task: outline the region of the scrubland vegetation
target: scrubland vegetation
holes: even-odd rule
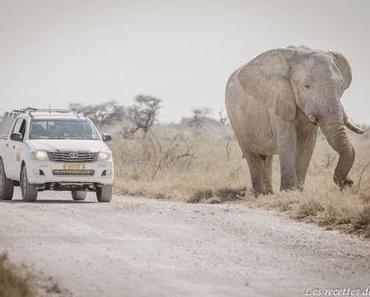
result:
[[[29,280],[25,277],[20,275],[11,264],[8,263],[7,256],[3,253],[0,257],[0,297],[31,297],[35,296],[34,292],[31,287]]]

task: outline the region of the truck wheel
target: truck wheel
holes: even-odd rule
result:
[[[27,171],[25,165],[23,168],[22,166],[21,175],[20,184],[22,195],[22,199],[27,202],[35,202],[37,199],[38,191],[33,185],[28,182],[27,175]]]
[[[0,158],[0,200],[11,200],[13,197],[14,186],[13,181],[7,178],[2,160]]]
[[[73,191],[71,192],[73,200],[78,201],[82,201],[86,199],[87,193],[86,191]]]
[[[112,185],[107,185],[98,189],[96,192],[98,202],[110,202],[112,199]]]

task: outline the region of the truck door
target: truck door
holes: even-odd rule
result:
[[[10,164],[9,168],[7,172],[9,178],[18,181],[20,178],[21,158],[23,150],[23,141],[26,129],[26,120],[20,116],[16,121],[10,134],[8,140],[8,161]],[[22,135],[22,141],[15,141],[10,139],[10,135],[13,133],[18,133]]]
[[[0,126],[0,148],[1,156],[4,166],[5,172],[8,178],[9,178],[9,171],[12,165],[9,158],[9,155],[11,151],[9,145],[9,138],[10,132],[14,125],[16,119],[14,115],[12,114],[8,114],[7,112],[2,120]]]

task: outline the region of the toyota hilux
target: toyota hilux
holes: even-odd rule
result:
[[[104,142],[112,140],[109,134],[101,134],[89,118],[77,113],[61,110],[43,110],[30,108],[5,113],[0,123],[0,200],[12,200],[14,186],[20,186],[23,200],[31,202],[36,201],[39,191],[51,190],[56,191],[70,191],[73,200],[85,200],[88,191],[96,192],[98,202],[109,202],[112,198],[112,190],[114,171],[112,152]]]

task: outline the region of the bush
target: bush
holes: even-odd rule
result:
[[[14,267],[9,264],[6,254],[2,254],[0,257],[0,297],[33,297],[34,293],[32,289],[29,281],[26,277],[20,276],[18,272],[15,271]]]

